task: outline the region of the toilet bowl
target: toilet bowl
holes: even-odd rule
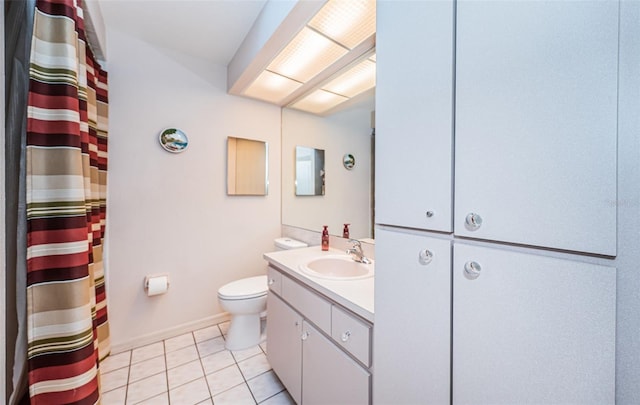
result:
[[[268,287],[267,282],[267,275],[252,277],[239,280],[229,283],[221,287],[218,291],[218,299],[223,309],[231,315],[231,320],[226,339],[225,346],[228,350],[243,350],[259,344],[262,340],[261,335],[261,324],[260,319],[261,313],[266,310],[267,294]]]
[[[231,319],[225,343],[225,347],[229,350],[243,350],[259,344],[264,340],[261,330],[261,317],[266,309],[268,287],[266,274],[261,276],[251,277],[231,282],[221,287],[218,291],[218,299],[223,309],[231,315]],[[274,241],[277,250],[285,250],[306,247],[307,244],[288,238],[279,238]]]

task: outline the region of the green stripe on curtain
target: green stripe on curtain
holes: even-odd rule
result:
[[[98,362],[108,355],[110,349],[102,252],[102,242],[105,231],[108,109],[107,74],[100,67],[86,43],[80,0],[37,0],[31,51],[27,130],[27,284],[28,368],[31,404],[96,404],[100,402]]]

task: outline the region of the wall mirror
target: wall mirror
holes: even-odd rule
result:
[[[227,142],[227,195],[267,195],[268,191],[268,144],[263,141],[232,137],[228,137]]]
[[[325,194],[325,150],[301,146],[296,146],[295,151],[295,192],[296,196],[317,196]]]
[[[373,237],[373,154],[374,138],[372,132],[372,112],[374,108],[374,98],[372,92],[366,100],[326,116],[315,115],[290,108],[282,108],[282,224],[318,232],[322,231],[322,225],[328,225],[331,235],[342,236],[343,224],[350,223],[350,237],[361,239]],[[298,196],[296,190],[296,147],[301,145],[324,150],[326,178],[324,195],[312,197]],[[345,170],[343,160],[344,154],[351,154],[357,157],[357,164],[350,170]]]

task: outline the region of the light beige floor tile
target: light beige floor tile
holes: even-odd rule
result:
[[[132,356],[131,361],[132,364],[146,360],[159,356],[164,355],[164,345],[162,341],[155,343],[149,345],[134,349],[132,352]]]
[[[133,364],[130,369],[130,375],[129,379],[131,383],[148,377],[164,371],[166,370],[165,360],[164,356],[159,356],[137,363]]]
[[[127,351],[125,352],[113,355],[109,355],[106,359],[101,362],[99,366],[101,373],[108,373],[117,369],[129,366],[131,357],[131,351]]]
[[[169,400],[168,393],[166,392],[159,395],[146,400],[135,405],[169,405]]]
[[[227,334],[230,324],[230,321],[228,321],[218,324],[218,328],[219,327],[222,334],[225,335]]]
[[[206,374],[210,374],[218,370],[222,369],[236,363],[230,351],[225,350],[214,354],[206,356],[201,358],[202,365]]]
[[[251,347],[251,348],[240,351],[232,351],[232,353],[236,361],[239,362],[248,358],[260,354],[264,354],[258,345]]]
[[[213,405],[212,399],[208,399],[204,401],[197,404],[198,405]]]
[[[242,384],[224,392],[213,397],[213,401],[215,405],[255,405],[256,403],[251,394],[246,384]]]
[[[295,402],[288,393],[287,391],[284,391],[274,396],[269,398],[261,403],[261,405],[296,405]]]
[[[244,384],[244,379],[237,365],[233,364],[233,365],[206,376],[206,378],[212,395],[214,396],[240,384]]]
[[[209,327],[194,331],[193,333],[196,342],[200,342],[212,339],[216,337],[221,337],[221,332],[217,324]]]
[[[284,390],[284,388],[278,378],[273,371],[269,371],[247,381],[250,389],[256,401],[259,403],[267,399]]]
[[[195,344],[194,338],[192,332],[185,334],[168,339],[164,341],[165,348],[165,352],[167,353]]]
[[[222,337],[218,337],[216,338],[197,343],[197,346],[200,357],[203,357],[220,351],[225,349],[224,345],[225,343]]]
[[[264,354],[260,354],[237,363],[241,371],[246,380],[248,380],[265,372],[271,369],[266,357]]]
[[[125,386],[112,391],[104,392],[101,397],[101,405],[125,405],[126,392],[127,388]]]
[[[259,345],[261,349],[262,349],[265,354],[267,353],[267,346],[266,342],[264,342]]]
[[[120,368],[120,369],[107,373],[101,374],[101,388],[103,392],[111,391],[117,388],[124,387],[128,384],[129,368]]]
[[[195,405],[211,397],[209,391],[206,381],[205,381],[204,377],[171,390],[169,392],[171,404],[190,405]]]
[[[198,353],[195,344],[183,348],[166,354],[166,358],[167,368],[170,369],[197,359],[199,358]]]
[[[190,362],[172,369],[168,370],[168,374],[169,390],[173,389],[179,386],[197,379],[204,377],[204,373],[201,364],[199,360],[194,361]]]
[[[128,385],[127,398],[127,404],[135,404],[142,401],[156,396],[164,392],[167,392],[167,378],[166,373],[160,373],[155,375]]]

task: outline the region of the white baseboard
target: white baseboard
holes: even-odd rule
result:
[[[163,340],[196,330],[227,321],[230,319],[230,315],[226,312],[224,313],[171,327],[166,329],[135,337],[121,342],[113,343],[111,349],[111,354],[116,354]]]

